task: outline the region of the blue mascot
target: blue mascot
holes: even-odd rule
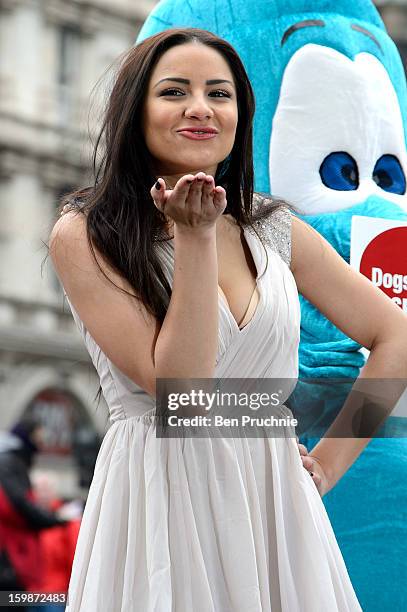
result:
[[[191,0],[162,0],[153,11],[142,28],[139,40],[165,29],[178,26],[198,27],[212,31],[230,42],[242,57],[254,88],[257,106],[254,128],[255,186],[257,191],[270,192],[293,203],[306,221],[324,236],[348,263],[350,258],[350,228],[352,216],[357,215],[407,221],[406,175],[407,169],[406,140],[407,96],[405,76],[398,52],[373,4],[368,0]],[[362,608],[368,612],[407,611],[407,438],[379,438],[373,440],[337,486],[323,498]],[[300,377],[356,377],[365,361],[360,345],[347,337],[301,297],[302,318],[300,352]],[[309,448],[318,440],[307,439]]]

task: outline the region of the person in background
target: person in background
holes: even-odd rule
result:
[[[0,549],[3,568],[1,572],[2,576],[8,575],[11,580],[5,580],[0,585],[0,590],[40,591],[43,579],[43,567],[39,535],[41,530],[66,524],[66,520],[57,514],[42,507],[35,502],[29,474],[35,454],[39,451],[44,431],[43,427],[30,415],[26,415],[14,425],[10,432],[2,432],[0,439]]]
[[[40,592],[49,593],[60,593],[68,591],[69,581],[83,508],[83,504],[78,500],[73,500],[65,503],[57,494],[57,484],[50,474],[37,473],[33,478],[33,488],[37,502],[45,509],[56,512],[67,521],[65,525],[45,529],[40,532],[40,540],[43,562],[43,580]],[[32,608],[30,612],[37,610],[41,612],[58,612],[65,609],[65,604],[53,603]]]

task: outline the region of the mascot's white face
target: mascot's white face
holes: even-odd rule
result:
[[[407,159],[403,125],[397,96],[386,69],[372,54],[359,53],[353,61],[334,49],[310,43],[295,52],[286,68],[282,82],[280,97],[274,118],[270,146],[270,183],[273,194],[286,199],[299,207],[305,215],[333,212],[361,203],[373,194],[398,204],[407,210],[407,197],[400,186],[393,194],[395,184],[402,185],[407,172]]]

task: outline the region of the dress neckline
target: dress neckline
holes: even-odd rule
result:
[[[256,274],[255,285],[250,300],[250,302],[256,289],[257,289],[259,296],[259,300],[252,316],[241,329],[231,310],[228,301],[219,284],[217,285],[218,291],[218,302],[221,302],[227,315],[237,334],[242,335],[248,330],[257,319],[263,306],[264,298],[260,280],[263,274],[262,268],[263,260],[259,261],[257,258],[252,247],[252,242],[255,238],[252,233],[249,232],[247,227],[242,227],[244,239],[249,250],[256,269]],[[172,237],[164,241],[171,246],[172,253],[174,250],[174,238]]]
[[[259,295],[259,300],[252,316],[248,322],[242,327],[240,327],[231,310],[227,299],[219,285],[218,286],[218,292],[219,298],[222,302],[229,317],[234,327],[237,334],[244,334],[252,325],[259,316],[263,302],[263,294],[260,281],[261,273],[259,269],[260,265],[252,247],[251,240],[252,236],[243,227],[243,233],[246,244],[249,250],[256,269],[256,273],[255,286],[249,302],[249,307],[255,291],[257,290]]]

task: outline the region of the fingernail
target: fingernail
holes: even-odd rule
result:
[[[155,184],[155,188],[158,190],[162,189],[161,188],[161,185],[158,180]]]

